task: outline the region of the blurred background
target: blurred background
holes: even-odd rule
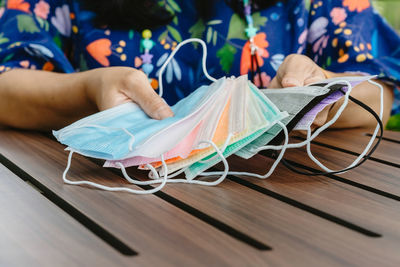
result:
[[[390,24],[396,29],[399,34],[400,32],[400,0],[372,0],[372,3],[374,7],[381,15],[385,17]]]
[[[386,18],[386,19],[397,31],[400,35],[400,0],[369,0],[371,1],[373,6],[380,14]],[[311,0],[305,0],[306,6],[310,5]]]

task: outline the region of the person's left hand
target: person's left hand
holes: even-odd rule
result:
[[[280,66],[275,77],[272,79],[271,84],[267,87],[270,88],[299,87],[322,80],[327,78],[323,70],[316,63],[306,56],[297,54],[288,55]],[[323,126],[327,120],[328,115],[331,105],[327,105],[317,116],[313,123],[313,128]]]

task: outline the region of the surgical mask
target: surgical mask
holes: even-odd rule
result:
[[[341,98],[345,96],[340,92],[334,92],[324,99],[311,110],[306,114],[302,118],[295,127],[294,130],[307,130],[311,126],[319,112],[320,112],[327,106],[336,102]],[[318,84],[321,86],[327,85],[326,84],[342,80],[348,81],[351,85],[353,87],[364,81],[369,80],[376,76],[359,76],[361,77],[333,78],[324,80],[324,84],[318,83],[314,83],[310,85],[314,85]],[[343,91],[345,92],[347,91],[347,87],[342,87]],[[341,84],[336,84],[339,85]]]
[[[322,132],[335,123],[347,105],[352,88],[352,84],[355,86],[365,78],[359,77],[345,77],[333,79],[323,87],[328,88],[332,85],[336,85],[338,84],[347,86],[347,90],[345,93],[343,102],[336,113],[331,120],[311,134],[311,129],[307,128],[307,139],[303,142],[292,144],[288,144],[288,132],[285,126],[282,122],[276,122],[283,129],[284,135],[284,144],[280,146],[269,145],[256,148],[254,152],[256,153],[265,150],[282,150],[268,172],[263,175],[246,172],[217,172],[201,173],[200,175],[206,176],[225,175],[237,175],[253,177],[261,179],[267,178],[272,174],[278,163],[282,160],[285,150],[289,148],[298,148],[307,145],[307,153],[310,159],[326,172],[325,174],[334,173],[341,173],[351,169],[359,165],[370,149],[376,138],[382,124],[381,122],[383,114],[383,87],[378,83],[371,80],[371,78],[376,76],[366,77],[368,82],[376,86],[380,89],[380,99],[381,99],[379,115],[376,119],[380,119],[369,142],[361,154],[347,167],[341,170],[331,170],[316,159],[312,154],[310,146],[312,140]]]
[[[135,148],[135,153],[142,156],[129,158],[122,161],[106,161],[105,167],[117,167],[120,162],[126,167],[155,162],[161,160],[157,158],[148,158],[148,156],[153,156],[161,154],[161,152],[165,152],[165,160],[169,164],[183,158],[187,157],[191,151],[197,151],[198,154],[206,145],[201,140],[211,140],[219,146],[221,146],[229,135],[242,130],[244,122],[239,115],[235,120],[231,119],[233,110],[240,114],[244,114],[244,106],[241,102],[245,99],[241,85],[248,80],[244,76],[237,79],[228,79],[225,83],[221,84],[221,88],[213,88],[224,92],[213,98],[213,103],[209,103],[206,107],[204,112],[188,116],[181,122],[172,125],[160,131],[156,134],[152,136],[142,144]],[[185,132],[189,131],[189,134],[175,147],[171,150],[163,149],[159,152],[164,142],[171,143],[168,136],[174,136],[177,130]],[[152,165],[157,167],[157,162]],[[189,127],[185,126],[185,122]],[[226,99],[229,99],[227,103]]]
[[[180,150],[179,146],[180,142],[165,145],[160,158],[162,166],[158,171],[164,175],[162,180],[156,169],[150,164],[145,165],[151,172],[155,181],[137,181],[130,178],[127,174],[124,165],[120,162],[116,163],[122,170],[124,177],[133,184],[161,184],[155,188],[149,191],[133,190],[129,188],[111,188],[86,181],[72,182],[65,177],[71,163],[72,153],[76,151],[81,154],[90,152],[102,158],[111,155],[116,159],[126,159],[133,155],[136,148],[143,148],[151,149],[149,140],[159,140],[159,132],[166,129],[179,128],[179,125],[186,125],[185,118],[200,110],[203,102],[198,99],[212,103],[204,92],[208,87],[196,90],[193,94],[202,93],[205,98],[197,97],[191,97],[194,102],[193,108],[184,116],[175,121],[164,122],[156,127],[149,123],[150,133],[143,131],[143,135],[138,136],[134,131],[125,125],[114,125],[108,124],[98,125],[104,121],[101,117],[93,121],[89,120],[77,123],[64,132],[55,132],[59,138],[73,135],[75,130],[88,129],[107,130],[114,134],[116,131],[125,136],[123,141],[125,150],[121,153],[117,148],[113,150],[114,154],[82,149],[81,151],[70,148],[71,152],[68,160],[68,164],[63,176],[64,182],[72,184],[85,184],[112,191],[125,191],[133,193],[153,193],[162,188],[165,184],[178,182],[209,185],[215,185],[223,181],[228,173],[253,176],[260,178],[265,178],[269,176],[282,158],[286,148],[291,147],[288,143],[288,131],[284,123],[280,121],[289,115],[284,112],[281,112],[270,100],[250,84],[247,89],[246,100],[246,116],[244,120],[237,122],[235,127],[227,127],[228,136],[223,144],[216,144],[211,140],[198,140],[201,130],[193,134],[191,146],[195,148],[198,147],[202,150],[209,150],[207,155],[202,155],[202,160],[198,159],[190,164],[182,165],[180,171],[170,175],[171,170],[165,159],[165,155],[175,149]],[[283,129],[284,135],[284,144],[280,146],[269,146],[257,147],[257,151],[268,149],[281,150],[280,154],[267,174],[261,175],[246,173],[229,172],[225,157],[239,151],[248,144],[255,140],[275,125],[279,125]],[[225,168],[224,172],[204,173],[204,170],[219,161],[223,162]],[[205,175],[222,175],[213,183],[192,179],[198,175]],[[345,100],[337,115],[325,126],[327,127],[333,123],[343,110],[351,90],[351,86],[348,81],[343,82],[350,88],[346,94]],[[211,126],[209,133],[203,136],[215,138],[217,130],[221,125],[222,112],[220,117],[213,117],[218,119],[213,133]],[[190,124],[187,129],[191,129],[190,134],[198,127],[203,127],[202,120]],[[193,41],[194,39],[185,41],[178,45],[161,69],[166,66],[181,45]],[[185,171],[187,179],[169,179]],[[182,140],[188,137],[188,133],[178,129],[175,131],[181,133]],[[224,101],[230,101],[229,105],[240,106],[235,100],[228,98]],[[316,136],[314,132],[303,144],[308,144]],[[205,54],[203,60],[203,68],[207,77],[209,76],[205,69]],[[216,88],[222,87],[212,78],[214,82],[210,87],[217,84]],[[205,48],[205,43],[200,40],[196,40]],[[234,128],[242,130],[238,132],[234,132]],[[224,90],[213,90],[218,93]],[[300,144],[292,144],[292,148]],[[182,160],[175,163],[182,164]],[[229,117],[229,122],[234,118]],[[240,122],[245,126],[239,126]],[[162,92],[162,83],[160,83],[161,90]]]
[[[276,105],[279,110],[285,111],[288,113],[288,117],[282,119],[281,121],[290,131],[305,114],[325,97],[330,91],[330,89],[316,86],[312,86],[308,87],[297,87],[278,89],[265,89],[260,91],[265,95]],[[237,152],[236,155],[243,158],[248,159],[256,154],[254,150],[269,143],[281,133],[282,129],[279,125],[275,125],[269,129],[269,130]],[[274,143],[281,143],[281,138]]]
[[[359,77],[349,77],[328,79],[302,87],[295,87],[276,89],[267,89],[261,90],[280,110],[284,110],[288,112],[289,116],[281,121],[286,125],[289,131],[293,130],[307,130],[311,125],[318,113],[328,105],[335,102],[345,95],[338,90],[340,89],[347,91],[345,81],[349,82],[352,87],[353,87],[364,81],[376,77],[374,76],[361,76]],[[258,148],[269,144],[280,144],[284,137],[280,125],[276,125],[251,143],[236,153],[240,157],[248,159],[258,153]],[[331,82],[333,85],[329,87],[324,87]]]
[[[246,132],[241,138],[240,140],[233,140],[233,143],[228,146],[223,152],[224,157],[229,157],[257,138],[279,121],[288,116],[287,112],[282,112],[264,95],[252,83],[248,82],[248,88],[252,97],[248,104],[248,109],[254,108],[254,113],[248,113],[249,117],[248,118],[250,128]],[[214,154],[207,157],[202,161],[197,161],[186,170],[185,170],[186,179],[192,179],[209,168],[220,162],[220,158]]]
[[[175,115],[160,121],[151,119],[134,103],[127,103],[95,114],[78,121],[58,131],[52,132],[58,141],[66,145],[76,152],[89,157],[111,160],[123,159],[137,155],[138,151],[133,149],[153,135],[157,134],[161,130],[172,125],[176,125],[183,122],[185,118],[191,115],[195,115],[200,112],[209,111],[204,108],[221,91],[215,90],[225,83],[225,79],[223,78],[209,86],[202,86],[187,97],[180,101],[171,108]],[[167,139],[157,156],[173,148],[186,133],[185,130],[179,132],[175,131],[173,135],[165,136]],[[144,153],[140,156],[152,156],[151,151],[146,151],[140,150]],[[180,127],[174,127],[174,129],[179,131]]]
[[[244,138],[259,129],[269,126],[270,122],[265,119],[265,115],[263,115],[268,113],[260,107],[257,98],[254,93],[254,88],[252,91],[249,87],[247,77],[243,76],[232,81],[236,84],[232,88],[233,92],[231,100],[230,99],[231,105],[229,115],[227,119],[225,128],[222,134],[223,137],[214,136],[212,140],[219,148],[225,147],[234,143],[238,140]],[[214,148],[210,148],[198,152],[186,159],[182,159],[174,163],[168,162],[168,170],[172,172],[190,165],[214,153]],[[247,116],[247,119],[242,118],[243,114]],[[228,142],[225,142],[228,136],[230,136]],[[280,113],[278,109],[272,111]],[[244,91],[247,95],[242,95]],[[243,104],[243,99],[246,100]],[[232,118],[234,115],[236,118]]]

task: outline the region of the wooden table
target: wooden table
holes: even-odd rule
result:
[[[67,154],[64,147],[47,136],[37,133],[8,130],[0,130],[0,266],[217,266],[400,266],[400,133],[385,132],[385,138],[371,160],[360,167],[344,174],[312,177],[291,173],[281,163],[271,178],[264,180],[231,176],[216,188],[181,184],[167,185],[162,191],[152,195],[141,196],[124,193],[107,192],[83,186],[73,186],[64,184],[61,177],[66,164]],[[324,133],[313,144],[314,154],[331,168],[339,169],[348,165],[362,149],[369,139],[366,132],[359,130],[343,130]],[[98,162],[76,155],[73,160],[69,176],[71,180],[85,179],[111,186],[131,186],[118,173],[101,167]],[[259,155],[248,161],[231,158],[232,169],[263,172],[271,165],[272,159]],[[285,158],[303,169],[315,171],[316,167],[306,156],[302,149],[288,151]],[[146,174],[133,170],[129,174],[141,178]]]

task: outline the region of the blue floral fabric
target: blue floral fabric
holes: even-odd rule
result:
[[[307,55],[323,68],[336,72],[357,72],[378,75],[382,79],[396,86],[400,85],[400,37],[372,7],[368,0],[315,0],[308,6],[301,0],[288,0],[252,14],[255,25],[259,30],[255,38],[256,45],[261,49],[258,57],[262,73],[256,75],[255,82],[268,85],[287,54],[296,53]],[[95,28],[92,23],[93,14],[80,8],[79,1],[69,0],[2,0],[0,11],[0,73],[15,68],[38,69],[68,73],[101,67],[114,66],[130,66],[140,69],[142,65],[140,43],[142,37],[140,32],[114,30],[107,27]],[[160,2],[176,15],[170,24],[153,31],[151,39],[156,45],[151,49],[153,69],[149,76],[152,86],[157,89],[158,70],[180,41],[193,37],[202,38],[207,44],[208,50],[207,67],[211,76],[218,78],[224,76],[237,75],[249,73],[251,68],[249,44],[244,32],[246,22],[221,0],[213,1],[213,16],[206,21],[199,16],[195,8],[194,0],[161,0]],[[167,67],[163,75],[164,83],[164,97],[170,105],[186,96],[200,85],[206,83],[201,67],[202,48],[197,45],[186,45],[176,56]],[[393,113],[400,113],[400,95],[397,91]]]

